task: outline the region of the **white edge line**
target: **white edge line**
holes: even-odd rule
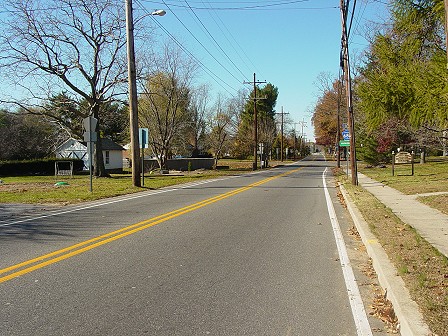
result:
[[[323,171],[322,177],[323,183],[327,206],[338,250],[340,262],[342,269],[351,308],[357,331],[358,336],[373,335],[368,320],[354,274],[350,262],[340,227],[327,187],[325,176],[328,168]]]

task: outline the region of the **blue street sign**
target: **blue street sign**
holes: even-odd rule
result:
[[[148,148],[148,137],[149,135],[148,128],[139,128],[139,138],[140,148]]]
[[[342,136],[344,140],[350,140],[350,134],[348,130],[344,130],[343,132],[342,130]]]

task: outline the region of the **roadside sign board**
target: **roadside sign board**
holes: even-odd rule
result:
[[[149,133],[148,128],[139,128],[139,138],[140,148],[148,148],[148,139]]]
[[[95,131],[97,124],[98,120],[95,118],[91,116],[84,119],[83,118],[83,123],[85,131],[88,132],[95,132]]]
[[[350,141],[348,140],[340,140],[339,142],[339,146],[342,147],[350,147]]]
[[[85,131],[83,135],[84,135],[84,141],[87,142],[96,142],[97,140],[97,134],[95,131],[97,125],[98,119],[95,118],[91,116],[84,119],[83,120],[83,124]]]
[[[397,164],[412,163],[413,159],[413,157],[411,153],[407,152],[400,152],[395,155],[395,163]]]
[[[84,141],[87,142],[97,142],[97,133],[95,132],[84,132],[83,137],[84,137]]]
[[[350,140],[350,134],[348,130],[344,130],[343,132],[342,130],[342,134],[343,140]]]

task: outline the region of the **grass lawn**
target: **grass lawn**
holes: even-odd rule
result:
[[[364,174],[370,177],[402,192],[409,195],[418,194],[448,192],[448,158],[436,157],[429,157],[426,164],[415,163],[414,168],[414,176],[411,175],[411,165],[397,165],[395,171],[395,176],[393,176],[390,164],[385,168],[366,168],[366,165],[362,163],[359,164],[359,171]],[[448,214],[448,194],[442,195],[425,196],[419,197],[419,201]]]
[[[90,181],[89,176],[79,175],[72,177],[37,176],[29,177],[10,177],[2,178],[3,183],[0,186],[0,203],[22,203],[69,204],[132,193],[150,189],[156,189],[172,185],[190,182],[196,180],[206,178],[212,176],[209,174],[194,174],[182,176],[145,176],[145,186],[141,188],[135,187],[132,184],[131,175],[113,175],[112,178],[93,178],[93,192],[90,192]],[[65,182],[69,185],[55,186],[56,182]]]
[[[145,173],[145,186],[141,188],[132,186],[132,179],[130,174],[115,174],[110,178],[93,178],[93,192],[90,192],[90,177],[87,175],[76,175],[72,177],[56,176],[36,176],[2,177],[0,187],[0,203],[24,203],[55,204],[64,205],[110,197],[142,191],[150,189],[157,189],[173,185],[191,182],[202,179],[213,178],[220,176],[232,174],[245,173],[252,170],[252,160],[227,160],[221,159],[218,164],[221,166],[229,166],[228,169],[216,171],[214,170],[202,170],[164,175]],[[56,186],[56,182],[65,182],[69,185]],[[279,163],[271,162],[271,167]]]

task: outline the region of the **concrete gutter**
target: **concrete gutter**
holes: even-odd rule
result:
[[[399,328],[402,336],[429,336],[434,335],[424,321],[423,317],[416,302],[412,300],[403,280],[398,274],[397,270],[389,259],[386,253],[370,229],[359,210],[354,204],[346,191],[342,185],[339,186],[346,203],[349,212],[367,250],[368,254],[372,260],[373,266],[378,276],[379,283],[387,292],[388,299],[392,302],[395,313],[399,321]]]

